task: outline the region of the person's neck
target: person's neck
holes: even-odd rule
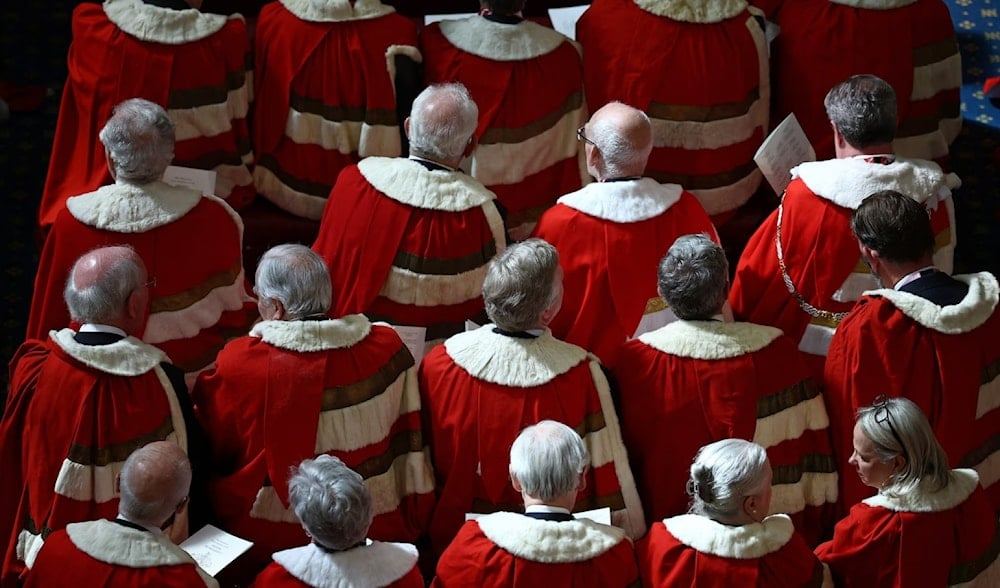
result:
[[[875,145],[860,149],[846,143],[842,146],[836,146],[836,157],[839,159],[845,159],[853,157],[864,156],[889,155],[894,154],[893,148],[891,143]]]
[[[572,512],[573,507],[575,504],[577,492],[575,491],[547,501],[532,497],[522,492],[522,497],[525,508],[532,506],[538,506],[555,507],[564,509],[568,512]]]

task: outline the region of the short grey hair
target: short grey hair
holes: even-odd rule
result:
[[[605,176],[613,178],[626,176],[636,173],[642,173],[646,165],[653,146],[652,141],[647,144],[641,145],[635,144],[619,126],[615,117],[599,117],[588,122],[587,127],[589,138],[600,153],[603,164],[603,172]],[[629,107],[633,111],[633,115],[644,121],[646,125],[650,124],[648,115],[640,110]],[[624,104],[619,102],[615,104]]]
[[[727,299],[729,286],[728,263],[724,250],[705,234],[692,234],[678,237],[660,262],[658,269],[658,285],[659,291],[675,315],[682,320],[707,320],[721,311]]]
[[[542,501],[551,501],[578,488],[579,476],[584,472],[589,462],[589,454],[579,434],[565,424],[550,420],[545,420],[526,428],[518,435],[511,448],[509,471],[512,478],[516,478],[525,494]]]
[[[326,313],[331,306],[332,294],[332,286],[328,268],[323,258],[306,246],[299,244],[282,244],[273,247],[264,253],[257,267],[255,279],[255,290],[258,296],[263,299],[271,298],[281,301],[286,313],[286,320],[293,320],[307,316]]]
[[[92,285],[82,288],[77,287],[74,278],[81,263],[98,249],[94,249],[78,258],[71,270],[66,282],[63,294],[71,319],[76,322],[102,324],[112,322],[121,317],[131,293],[143,286],[144,270],[137,256],[121,256],[110,263],[102,272],[101,276]],[[128,245],[118,246],[133,250]]]
[[[499,328],[509,331],[522,331],[536,327],[542,314],[553,301],[557,293],[554,289],[554,282],[559,263],[558,253],[554,246],[540,239],[534,238],[510,246],[490,261],[482,289],[485,308],[488,316]]]
[[[134,98],[118,104],[114,109],[112,116],[100,132],[99,138],[108,151],[117,179],[142,184],[159,180],[174,158],[175,130],[174,124],[162,107],[146,99]]]
[[[849,145],[859,150],[875,145],[890,143],[894,140],[897,126],[897,99],[895,91],[889,83],[875,75],[855,75],[836,85],[829,91],[824,100],[824,104],[828,117]]]
[[[947,455],[937,440],[926,417],[918,406],[909,399],[900,397],[887,399],[883,402],[859,409],[857,421],[861,431],[873,444],[877,458],[886,464],[901,455],[906,459],[903,467],[880,489],[880,493],[900,497],[913,493],[922,485],[930,491],[938,491],[948,486],[953,476],[949,466]]]
[[[691,498],[690,513],[704,516],[719,522],[730,523],[737,520],[745,497],[762,492],[768,482],[767,475],[768,457],[763,446],[741,439],[725,439],[702,447],[698,452],[691,466],[687,490]]]
[[[362,477],[337,458],[329,455],[321,455],[314,459],[305,459],[289,479],[289,499],[292,509],[308,533],[319,546],[336,551],[348,549],[364,541],[373,518],[372,499]]]
[[[408,135],[411,155],[436,160],[457,160],[461,158],[476,130],[478,123],[478,108],[465,86],[459,83],[450,83],[430,86],[421,92],[413,102],[408,129]]]

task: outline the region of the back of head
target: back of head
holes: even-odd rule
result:
[[[481,9],[489,11],[492,14],[508,16],[516,14],[522,11],[526,0],[480,0]]]
[[[114,246],[95,249],[81,256],[74,264],[64,289],[64,298],[72,320],[81,323],[114,324],[121,318],[130,294],[143,285],[145,270],[142,260],[134,250],[126,246]]]
[[[872,146],[891,143],[895,137],[897,122],[897,110],[896,93],[890,84],[874,75],[855,75],[833,87],[825,97],[824,103],[828,117],[848,144],[857,149],[864,149]]]
[[[764,448],[757,444],[740,439],[725,439],[702,447],[698,452],[691,466],[688,490],[692,500],[690,512],[710,518],[719,522],[727,523],[735,521],[745,498],[761,491],[768,482],[767,475],[768,458]]]
[[[541,501],[552,501],[577,489],[580,475],[584,472],[589,462],[589,456],[581,438],[573,429],[557,421],[544,420],[523,430],[511,446],[509,474],[519,482],[524,493]]]
[[[601,155],[604,169],[598,171],[601,179],[636,176],[641,176],[644,172],[653,144],[652,128],[648,116],[640,110],[619,102],[612,102],[597,110],[586,125],[587,134]]]
[[[187,457],[182,449],[173,443],[162,441],[151,443],[133,452],[126,461],[121,472],[119,482],[120,497],[119,512],[130,521],[141,524],[161,527],[186,500],[191,482],[191,468]]]
[[[116,179],[139,184],[148,183],[160,179],[174,157],[174,124],[162,107],[145,99],[135,98],[118,104],[109,120],[101,131],[99,136],[108,153]]]
[[[280,300],[285,310],[285,320],[292,320],[312,315],[325,314],[331,306],[332,288],[329,272],[324,259],[308,247],[300,244],[282,244],[271,248],[263,255],[257,267],[255,281],[255,291],[261,299],[271,298]]]
[[[373,517],[373,508],[370,494],[361,476],[349,468],[338,458],[326,454],[316,458],[304,460],[289,480],[289,499],[292,509],[307,532],[320,547],[335,551],[348,549],[364,541]]]
[[[465,87],[459,83],[451,83],[430,86],[420,93],[413,103],[408,125],[408,134],[411,155],[441,162],[456,161],[460,160],[474,135],[478,121],[478,108]]]
[[[559,266],[558,253],[552,245],[540,239],[531,239],[512,245],[490,261],[482,289],[486,311],[489,317],[499,328],[509,331],[522,331],[538,327],[542,313],[551,305],[558,294],[554,287],[555,276]]]
[[[877,252],[882,259],[898,263],[922,261],[933,255],[935,239],[928,211],[913,199],[895,191],[885,190],[873,194],[866,198],[852,214],[851,227],[861,244]]]
[[[679,236],[658,265],[658,290],[676,316],[683,320],[708,320],[721,311],[728,295],[728,263],[723,249],[704,234]]]

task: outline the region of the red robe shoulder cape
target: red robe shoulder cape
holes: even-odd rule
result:
[[[837,492],[837,470],[830,443],[829,421],[823,397],[793,342],[775,328],[743,323],[677,321],[625,344],[612,370],[619,385],[622,431],[645,510],[647,524],[687,512],[690,500],[685,490],[691,463],[698,449],[714,441],[729,438],[744,438],[766,447],[774,473],[771,512],[789,514],[809,544],[814,545],[827,536],[835,521],[833,509]],[[666,442],[671,451],[661,449]]]
[[[421,432],[419,395],[411,356],[392,328],[371,324],[362,316],[354,315],[335,320],[313,321],[265,321],[257,324],[248,336],[230,342],[219,355],[215,370],[201,374],[193,392],[199,418],[210,439],[216,476],[210,481],[209,491],[217,518],[227,530],[255,542],[251,556],[262,567],[274,551],[304,544],[308,539],[295,514],[289,508],[287,484],[291,469],[304,459],[323,454],[335,455],[362,476],[372,495],[375,518],[369,533],[374,539],[415,541],[425,530],[433,503],[433,477]]]
[[[64,86],[49,168],[39,213],[39,223],[44,229],[52,225],[68,197],[92,191],[112,181],[98,135],[117,104],[129,98],[143,97],[164,107],[177,127],[174,165],[217,171],[216,194],[240,209],[255,197],[249,168],[253,158],[246,118],[252,89],[249,37],[242,17],[202,14],[194,10],[177,11],[146,4],[139,0],[106,0],[103,4],[82,3],[73,11],[73,38],[68,57],[69,78]]]
[[[323,551],[313,544],[274,553],[274,562],[258,575],[253,584],[253,588],[327,588],[334,586],[345,588],[377,587],[382,588],[423,588],[424,582],[417,565],[417,550],[412,545],[397,543],[385,543],[368,540],[365,545],[334,553]]]
[[[479,586],[483,588],[504,588],[512,586],[563,586],[605,588],[638,586],[639,578],[632,543],[620,529],[584,520],[559,522],[538,520],[517,513],[499,512],[466,522],[451,545],[440,558],[432,588]]]
[[[419,61],[416,24],[376,0],[350,3],[346,0],[319,3],[306,0],[282,0],[262,7],[255,32],[255,72],[254,145],[257,158],[254,179],[258,192],[291,213],[318,220],[340,170],[368,155],[399,156],[401,148],[394,87],[395,55],[405,55]]]
[[[942,307],[910,293],[879,289],[865,295],[836,331],[826,363],[825,386],[838,461],[845,465],[853,450],[852,437],[857,409],[871,404],[877,395],[904,396],[916,403],[928,418],[953,467],[975,468],[995,507],[1000,511],[1000,332],[997,280],[989,273],[956,277],[970,284],[969,293],[960,304]],[[841,500],[845,509],[874,492],[848,471],[841,479]]]
[[[534,236],[544,239],[557,248],[564,273],[564,297],[561,310],[550,325],[555,336],[591,351],[606,363],[611,363],[618,348],[628,339],[649,329],[638,330],[645,316],[657,313],[665,316],[669,311],[658,296],[656,286],[658,264],[677,237],[687,234],[705,233],[718,242],[714,227],[702,207],[692,195],[675,185],[662,185],[648,178],[638,180],[589,184],[580,190],[562,197],[557,205],[544,214],[535,230]],[[664,318],[659,322],[653,328],[662,326],[670,319]]]
[[[471,174],[494,192],[507,210],[507,226],[514,228],[528,223],[530,229],[544,210],[552,206],[559,196],[579,189],[586,178],[581,145],[576,138],[576,130],[586,122],[586,108],[583,97],[583,73],[580,52],[574,43],[559,33],[530,21],[511,24],[493,22],[480,15],[460,20],[448,20],[429,25],[421,32],[421,46],[425,61],[425,82],[432,83],[460,82],[466,86],[479,109],[478,144],[470,163]]]
[[[510,485],[508,470],[510,446],[523,428],[546,419],[559,421],[577,430],[587,447],[591,460],[586,486],[577,498],[576,511],[610,506],[614,523],[622,527],[635,539],[645,532],[641,506],[630,469],[608,383],[597,360],[578,347],[555,339],[549,331],[535,339],[519,339],[494,333],[492,324],[455,336],[430,352],[422,361],[419,374],[423,415],[437,481],[438,503],[430,524],[431,545],[439,554],[457,534],[467,512],[490,513],[499,510],[517,511],[523,507],[521,496]]]

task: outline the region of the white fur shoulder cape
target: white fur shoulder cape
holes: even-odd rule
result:
[[[756,559],[777,551],[786,545],[795,532],[790,518],[783,514],[777,514],[766,517],[762,522],[739,526],[729,526],[700,515],[686,514],[666,519],[663,522],[669,532],[680,542],[700,552],[730,559]]]
[[[560,197],[557,202],[594,217],[618,223],[630,223],[651,219],[664,213],[682,197],[683,189],[677,184],[661,184],[650,178],[641,178],[636,180],[590,183],[579,190]]]
[[[271,558],[297,579],[314,588],[368,588],[374,586],[386,586],[402,578],[413,569],[417,561],[417,550],[413,545],[401,543],[375,542],[367,540],[365,545],[340,552],[325,552],[313,544],[274,553]]]
[[[654,331],[640,335],[639,340],[647,345],[667,354],[683,357],[706,360],[728,359],[741,356],[761,350],[782,335],[782,330],[773,327],[740,322],[698,321],[690,321],[678,320]]]
[[[378,0],[356,0],[352,2],[348,0],[280,0],[282,5],[290,12],[302,20],[313,22],[339,22],[372,19],[396,12],[394,8],[383,4]]]
[[[229,17],[201,12],[195,9],[179,10],[158,7],[139,0],[105,0],[103,8],[109,20],[126,33],[143,41],[175,45],[179,45],[204,39],[216,33],[224,27],[230,18],[243,19],[237,14]]]
[[[119,181],[114,184],[104,186],[93,192],[69,198],[66,203],[69,212],[82,223],[99,229],[122,233],[141,233],[176,221],[195,208],[203,197],[214,198],[187,188],[177,187],[158,181],[142,185]]]
[[[50,331],[50,339],[72,358],[90,367],[112,375],[130,377],[145,374],[157,367],[160,363],[169,362],[168,357],[160,350],[134,337],[129,336],[108,345],[83,345],[74,340],[75,331],[67,328],[57,331]]]
[[[457,20],[445,20],[440,23],[440,29],[443,36],[453,45],[464,52],[495,61],[516,61],[532,59],[552,52],[563,43],[569,41],[565,36],[549,28],[527,20],[514,24],[497,23],[477,15],[465,19]]]
[[[402,158],[368,157],[358,163],[359,170],[363,176],[374,188],[394,200],[418,208],[456,212],[468,210],[495,199],[495,194],[478,181],[462,172],[436,171],[428,170],[417,162]]]
[[[952,471],[953,478],[950,484],[942,490],[935,492],[929,492],[920,486],[914,493],[902,496],[893,496],[885,494],[877,494],[862,501],[869,506],[884,508],[896,512],[939,512],[952,509],[961,504],[971,496],[980,482],[978,474],[974,469],[956,469]]]
[[[489,324],[472,331],[457,334],[445,341],[444,345],[447,354],[456,364],[475,378],[500,385],[525,388],[544,385],[589,358],[587,352],[582,348],[554,338],[548,330],[539,337],[531,339],[506,336],[493,332],[495,325]]]
[[[957,304],[943,307],[912,293],[890,289],[881,289],[865,292],[865,294],[886,298],[904,314],[926,328],[947,334],[957,334],[969,332],[985,323],[995,311],[1000,297],[1000,287],[996,278],[987,271],[976,274],[960,275],[952,276],[957,280],[967,283],[970,288],[964,299]]]
[[[847,209],[855,210],[870,194],[884,190],[893,190],[908,196],[930,208],[935,208],[938,201],[951,195],[951,190],[962,185],[956,174],[944,174],[938,165],[929,161],[896,157],[894,162],[885,165],[869,163],[861,159],[847,158],[803,163],[791,170],[792,178],[800,178],[815,195]]]
[[[362,315],[349,315],[338,319],[311,321],[263,321],[254,325],[250,332],[250,336],[260,338],[265,342],[276,347],[298,352],[311,352],[345,348],[349,348],[365,339],[371,331],[371,323]]]
[[[633,0],[638,7],[647,12],[679,21],[695,23],[713,23],[722,21],[735,16],[748,8],[748,3],[744,0]]]
[[[627,539],[623,530],[584,519],[561,522],[539,520],[517,513],[499,512],[480,517],[476,521],[484,535],[499,547],[517,557],[535,562],[548,564],[581,562],[600,556]]]

